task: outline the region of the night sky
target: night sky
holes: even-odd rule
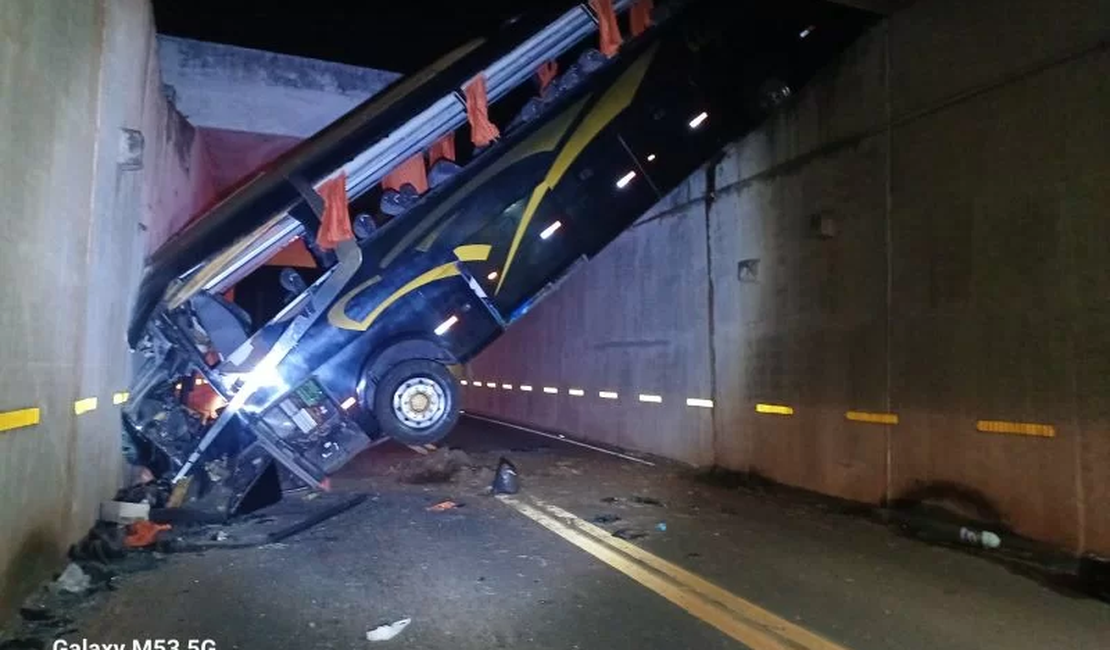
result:
[[[552,10],[573,5],[573,0],[471,0],[463,2],[430,2],[426,0],[397,0],[392,2],[324,0],[289,2],[277,0],[153,0],[158,31],[165,34],[259,49],[406,73],[415,71],[467,40],[494,31],[503,22],[525,11],[535,9]]]

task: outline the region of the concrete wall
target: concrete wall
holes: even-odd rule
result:
[[[182,145],[191,148],[193,159],[200,161],[210,187],[209,191],[197,193],[197,197],[223,197],[242,180],[369,98],[400,77],[396,73],[209,42],[161,35],[157,37],[157,62],[163,81],[162,90],[171,101],[183,129]],[[164,223],[170,234],[182,228],[190,218],[201,216],[210,202],[195,206],[186,214],[172,214]]]
[[[828,494],[875,503],[932,490],[946,495],[981,496],[1017,531],[1080,552],[1110,553],[1110,371],[1110,269],[1105,256],[1110,235],[1110,4],[1094,0],[1060,2],[920,0],[876,27],[800,95],[794,106],[730,148],[713,170],[697,173],[467,369],[481,382],[512,383],[515,390],[466,387],[467,408],[701,464],[715,463]],[[1052,425],[1054,437],[980,432],[979,420]],[[848,420],[848,411],[898,415],[895,426]],[[793,416],[756,412],[759,403],[791,407]],[[687,407],[686,397],[713,397],[714,409]],[[740,276],[739,264],[758,259],[758,276]],[[637,402],[639,392],[662,394],[662,405]],[[836,230],[823,238],[812,224],[823,220]],[[544,381],[562,389],[558,397],[539,392]],[[618,401],[599,400],[598,390],[619,391]],[[587,391],[582,399],[565,395],[571,385]],[[519,383],[537,384],[530,394],[515,389]],[[714,199],[707,198],[706,179],[715,183]]]
[[[129,361],[123,335],[131,299],[145,253],[172,230],[166,215],[187,215],[203,198],[207,181],[189,127],[162,97],[150,8],[144,0],[8,0],[0,4],[0,195],[5,201],[0,220],[0,368],[0,420],[14,409],[39,408],[39,423],[0,432],[0,619],[8,614],[27,590],[58,567],[66,548],[92,524],[100,500],[112,494],[120,481],[119,414],[112,395],[127,388]],[[140,169],[124,142],[122,128],[140,132],[145,140]],[[96,408],[76,416],[74,401],[96,397]]]
[[[357,67],[343,64],[163,35],[158,37],[161,68],[168,89],[178,109],[197,127],[305,138],[312,135],[398,78],[398,73]]]

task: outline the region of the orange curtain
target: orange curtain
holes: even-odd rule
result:
[[[540,88],[541,92],[546,89],[551,82],[558,74],[558,65],[556,61],[552,60],[546,62],[539,67],[537,71],[537,75],[540,83]]]
[[[428,162],[429,166],[434,165],[439,159],[445,159],[453,162],[456,160],[455,141],[455,137],[454,132],[449,132],[433,144],[428,151]]]
[[[412,184],[418,194],[423,194],[428,188],[426,169],[422,153],[417,153],[400,164],[385,177],[382,182],[383,189],[399,190],[402,185],[406,183]]]
[[[349,216],[346,189],[346,172],[341,172],[338,176],[324,182],[317,190],[324,200],[325,204],[324,213],[317,236],[317,244],[324,249],[334,249],[339,242],[354,238]]]
[[[613,57],[618,51],[622,41],[615,11],[612,4],[612,0],[590,0],[589,5],[598,16],[599,24],[599,50],[607,57]]]
[[[485,78],[480,74],[468,83],[464,88],[466,99],[468,120],[471,128],[471,138],[474,145],[480,147],[488,145],[500,135],[498,128],[488,119],[488,101]]]
[[[635,0],[630,10],[630,29],[633,36],[638,36],[652,25],[653,0]]]

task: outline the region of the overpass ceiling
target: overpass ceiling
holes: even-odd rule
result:
[[[486,33],[521,12],[521,8],[555,11],[574,4],[573,0],[475,0],[453,3],[412,0],[390,3],[345,2],[335,0],[312,3],[286,4],[269,0],[188,0],[152,0],[159,33],[193,39],[410,74],[432,62],[442,54],[471,39]],[[907,4],[909,0],[833,0],[837,4],[885,15]],[[784,6],[783,0],[745,0],[757,5]],[[820,0],[793,0],[799,6],[817,4]]]

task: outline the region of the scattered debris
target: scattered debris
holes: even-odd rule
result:
[[[596,524],[609,524],[621,520],[620,516],[613,514],[601,514],[592,518],[592,522]]]
[[[20,637],[11,639],[6,641],[0,642],[0,650],[43,650],[46,646],[44,639],[29,637]]]
[[[137,503],[122,501],[106,501],[101,503],[99,517],[101,521],[119,524],[128,524],[149,519],[150,504],[145,502]]]
[[[624,540],[633,540],[646,537],[648,535],[643,532],[631,529],[621,528],[612,533],[613,536]]]
[[[34,606],[24,606],[19,609],[20,616],[24,621],[35,622],[42,622],[54,620],[55,616],[50,610],[44,607]]]
[[[93,526],[85,536],[71,547],[69,551],[70,559],[76,561],[94,561],[104,563],[123,557],[127,551],[123,545],[122,527],[114,524],[101,523]]]
[[[190,537],[186,536],[159,542],[159,551],[177,553],[202,551],[210,549],[263,548],[271,549],[286,548],[286,544],[277,544],[283,540],[314,527],[362,503],[368,498],[368,494],[357,494],[332,505],[322,508],[302,519],[277,530],[264,533],[236,535],[235,539],[213,540],[207,532],[199,536]]]
[[[486,465],[473,467],[467,479],[469,484],[476,486],[480,486],[479,492],[489,493],[492,489],[492,484],[496,476],[496,472],[494,468]]]
[[[1000,537],[995,533],[988,531],[978,531],[965,527],[961,527],[959,533],[960,541],[973,546],[980,546],[986,549],[995,549],[1000,547],[1001,543]]]
[[[226,531],[220,530],[213,534],[211,540],[219,542],[226,541],[229,537]]]
[[[446,500],[426,508],[427,511],[432,512],[441,512],[462,507],[466,504],[458,503],[450,500]]]
[[[609,497],[604,497],[600,499],[601,502],[608,503],[616,503],[622,500],[618,497],[608,496]]]
[[[666,532],[667,530],[667,524],[664,522],[660,522],[656,524],[656,530],[660,531],[661,532]]]
[[[495,494],[516,494],[519,490],[519,475],[514,464],[505,458],[501,456],[492,485],[492,489]]]
[[[366,635],[367,640],[373,642],[387,641],[392,639],[401,633],[411,622],[412,618],[404,618],[393,623],[379,626],[367,632]]]
[[[657,506],[661,507],[664,506],[663,502],[652,497],[634,495],[629,498],[634,503],[644,505]]]
[[[89,589],[92,583],[91,578],[80,566],[75,563],[71,562],[53,584],[55,591],[75,594],[79,594],[83,593]]]
[[[442,447],[434,452],[416,459],[405,467],[399,480],[406,483],[418,484],[450,482],[461,469],[471,466],[471,461],[468,455],[461,450]]]
[[[170,524],[158,524],[148,521],[140,521],[127,526],[127,534],[123,541],[124,545],[129,548],[141,548],[149,546],[155,543],[159,532],[172,529]]]
[[[192,476],[187,476],[175,483],[166,504],[166,508],[178,508],[183,505],[187,497],[188,492],[192,482]]]
[[[155,481],[149,481],[144,483],[139,483],[120,489],[114,497],[114,501],[133,503],[147,503],[153,508],[161,507],[165,504],[169,491],[169,487]]]

